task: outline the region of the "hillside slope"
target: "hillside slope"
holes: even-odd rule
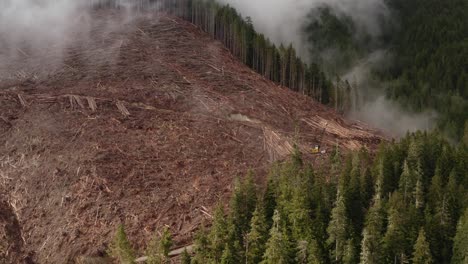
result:
[[[381,135],[364,125],[346,121],[333,111],[303,96],[278,86],[256,74],[232,57],[226,49],[191,24],[164,14],[142,16],[117,28],[105,27],[113,20],[122,20],[123,14],[107,11],[94,12],[91,37],[86,39],[77,38],[62,54],[54,54],[54,47],[43,51],[50,58],[64,58],[58,67],[55,61],[32,56],[27,47],[19,50],[18,59],[1,65],[0,72],[6,73],[0,81],[0,253],[9,262],[63,263],[72,262],[76,256],[103,254],[118,224],[124,223],[132,242],[142,250],[155,230],[167,224],[175,235],[176,245],[188,243],[194,230],[210,215],[215,204],[229,196],[233,179],[244,174],[251,168],[257,173],[259,182],[272,161],[284,158],[296,142],[307,158],[319,164],[327,160],[327,154],[312,156],[309,150],[317,143],[325,127],[322,144],[327,151],[337,143],[342,149],[373,148],[383,139]]]

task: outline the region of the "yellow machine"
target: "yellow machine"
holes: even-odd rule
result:
[[[320,146],[319,145],[315,145],[311,152],[313,153],[311,154],[319,154],[320,152]]]
[[[326,130],[326,128],[328,124],[324,127],[324,128],[319,138],[318,143],[318,144],[313,147],[315,148],[312,148],[311,153],[314,154],[318,154],[322,153],[321,146],[322,140]]]

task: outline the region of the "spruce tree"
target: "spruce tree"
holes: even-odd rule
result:
[[[226,218],[223,207],[220,203],[216,208],[214,214],[214,218],[212,226],[208,235],[208,240],[210,252],[210,257],[213,261],[218,262],[220,261],[222,256],[225,244],[227,241],[228,233],[228,228]]]
[[[368,264],[379,263],[381,262],[383,250],[382,249],[382,241],[384,226],[384,218],[381,198],[378,191],[374,198],[374,202],[367,215],[366,222],[363,233],[363,238],[361,242],[361,249],[360,264]]]
[[[464,264],[468,263],[468,209],[464,209],[466,210],[458,222],[457,227],[456,234],[454,238],[452,264]]]
[[[343,195],[341,191],[338,191],[337,199],[335,205],[331,213],[331,219],[329,225],[327,229],[328,236],[327,244],[332,247],[332,256],[335,262],[342,262],[342,260],[344,253],[346,242],[348,235],[349,229],[348,231],[349,226],[348,222],[347,212]]]
[[[261,260],[265,251],[265,245],[268,239],[268,227],[266,222],[265,215],[261,206],[257,206],[257,207],[253,214],[250,231],[247,236],[246,243],[246,263],[251,263],[253,264],[260,263]]]
[[[349,238],[346,242],[343,258],[343,263],[346,264],[351,264],[358,263],[359,255],[359,251],[357,243],[355,238]]]
[[[168,228],[166,226],[163,231],[162,235],[155,235],[153,239],[150,242],[146,251],[148,257],[147,264],[165,264],[170,262],[169,256],[170,248],[172,245],[172,241],[171,234]]]
[[[229,264],[235,264],[240,263],[237,261],[239,261],[235,255],[235,254],[233,251],[233,245],[226,243],[224,246],[224,251],[223,249],[222,255],[220,261],[214,261],[214,263]]]
[[[384,242],[387,253],[389,254],[388,257],[393,261],[399,260],[401,262],[405,261],[408,257],[408,252],[410,249],[410,245],[408,245],[409,226],[408,225],[408,211],[406,208],[404,200],[403,195],[397,191],[390,196],[389,202],[388,221],[387,229],[386,233],[384,237]]]
[[[325,260],[322,255],[322,250],[319,245],[315,239],[312,239],[308,244],[309,247],[308,252],[308,263],[311,264],[318,264],[325,263]]]
[[[270,229],[272,225],[272,219],[274,212],[275,209],[277,205],[276,200],[276,192],[275,194],[277,187],[275,182],[272,178],[274,177],[270,173],[265,192],[263,196],[262,203],[263,203],[262,208],[263,208],[268,229]]]
[[[273,218],[273,223],[272,227],[270,231],[270,236],[267,242],[265,254],[263,255],[263,259],[262,264],[288,264],[294,262],[293,250],[286,232],[285,231],[280,222],[280,216],[279,211],[275,210]]]
[[[301,264],[308,264],[309,260],[309,256],[310,254],[309,250],[310,250],[309,244],[307,241],[303,240],[296,243],[298,244],[297,246],[296,263]]]
[[[419,233],[418,237],[414,246],[413,256],[412,261],[413,259],[413,264],[429,264],[433,263],[433,261],[429,245],[428,241],[427,243],[425,232],[423,228],[421,228],[419,232]]]
[[[203,223],[200,228],[195,235],[194,246],[194,250],[195,254],[193,258],[192,259],[192,264],[204,264],[208,262],[209,260],[209,242],[207,232],[205,228]]]
[[[135,263],[135,254],[128,239],[124,229],[123,224],[119,225],[113,241],[112,242],[109,249],[109,255],[115,259],[122,264],[131,264]]]
[[[411,196],[412,198],[412,191],[414,187],[414,177],[408,162],[406,159],[403,164],[403,171],[400,177],[399,184],[399,189],[403,196],[405,203],[409,202]]]
[[[242,182],[238,181],[235,184],[234,192],[232,196],[230,206],[231,204],[230,223],[235,230],[235,237],[242,245],[244,236],[248,233],[249,229],[250,223],[251,218],[256,206],[257,202],[257,193],[253,177],[253,173],[250,171],[247,175]]]
[[[422,166],[420,160],[418,160],[415,172],[416,180],[415,186],[414,188],[413,195],[415,203],[415,207],[418,209],[422,210],[425,204],[425,197],[424,182],[424,178]]]
[[[364,172],[361,174],[360,181],[360,189],[361,199],[363,202],[363,206],[367,207],[366,208],[370,206],[370,203],[373,196],[373,184],[371,172],[369,168],[365,168]]]

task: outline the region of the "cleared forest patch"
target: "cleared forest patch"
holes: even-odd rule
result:
[[[371,129],[346,121],[332,110],[306,97],[276,85],[250,70],[231,55],[221,44],[183,20],[163,14],[143,16],[121,28],[102,34],[102,23],[122,16],[118,11],[101,11],[92,14],[96,18],[90,42],[79,41],[67,48],[60,67],[49,67],[48,62],[25,56],[19,61],[11,62],[5,79],[0,80],[0,199],[8,201],[17,216],[20,236],[25,242],[7,241],[21,257],[28,256],[39,263],[64,263],[80,256],[98,256],[103,254],[117,225],[123,222],[133,243],[142,249],[155,229],[169,225],[178,247],[189,242],[193,233],[208,217],[216,203],[227,199],[231,191],[231,183],[235,177],[241,177],[252,168],[261,183],[272,160],[282,159],[296,143],[307,158],[316,163],[324,163],[328,155],[312,155],[307,152],[316,144],[322,143],[324,149],[330,149],[336,144],[345,150],[363,147],[374,149],[383,137]],[[328,123],[322,142],[318,142],[323,128],[323,121]],[[247,117],[254,122],[233,117]],[[7,210],[2,205],[0,215]]]

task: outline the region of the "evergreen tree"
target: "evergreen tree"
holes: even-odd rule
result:
[[[256,206],[257,202],[257,193],[253,178],[253,173],[250,171],[247,175],[242,182],[237,181],[235,184],[234,192],[232,196],[230,205],[231,205],[230,221],[231,221],[230,225],[232,225],[235,230],[234,234],[236,239],[241,242],[242,245],[243,238],[249,231],[250,222],[251,218]]]
[[[360,181],[360,188],[361,200],[365,203],[362,205],[366,207],[370,206],[371,199],[373,196],[373,182],[372,178],[371,171],[369,168],[365,168],[364,172],[361,174]]]
[[[363,233],[363,238],[361,244],[361,249],[360,264],[366,264],[381,263],[383,251],[382,244],[383,233],[384,227],[384,218],[381,198],[379,194],[377,193],[374,198],[373,204],[369,211],[367,216],[366,223]]]
[[[409,197],[411,197],[412,191],[413,190],[415,185],[414,181],[414,177],[409,165],[409,163],[406,159],[403,164],[403,171],[400,177],[399,186],[400,191],[403,195],[403,200],[404,198],[405,203],[409,201]]]
[[[386,233],[384,237],[384,242],[388,255],[391,260],[396,262],[397,260],[401,263],[403,263],[408,259],[410,247],[408,243],[410,241],[409,236],[410,232],[409,231],[408,221],[409,217],[407,208],[406,208],[403,195],[397,191],[393,193],[390,197],[389,201],[388,224]]]
[[[314,238],[313,238],[309,244],[308,257],[308,263],[311,264],[317,264],[326,263],[325,259],[324,259],[322,251],[324,251],[323,250]]]
[[[346,243],[343,258],[343,263],[346,264],[351,264],[358,263],[359,255],[359,251],[357,243],[355,238],[351,238],[346,241]]]
[[[233,246],[227,243],[224,245],[224,249],[222,253],[221,259],[220,261],[216,261],[213,263],[230,264],[237,264],[239,260],[238,260],[233,251]]]
[[[246,263],[253,263],[251,264],[259,263],[262,259],[263,255],[265,251],[265,245],[268,239],[268,227],[266,222],[265,215],[261,206],[258,206],[254,212],[251,222],[251,228],[246,240]]]
[[[412,259],[414,264],[429,264],[433,263],[433,261],[429,246],[429,243],[427,242],[425,233],[423,228],[421,228],[415,245],[414,246],[413,259]]]
[[[168,228],[166,226],[163,231],[162,235],[155,235],[153,239],[150,242],[146,251],[148,257],[147,264],[165,264],[170,262],[169,256],[170,248],[172,245],[172,241],[171,234]]]
[[[309,260],[310,251],[309,253],[309,251],[310,249],[307,241],[303,240],[298,242],[296,259],[296,263],[301,264],[307,264]]]
[[[464,264],[468,263],[468,209],[465,209],[465,211],[458,223],[456,233],[454,240],[453,251],[452,264]]]
[[[294,258],[292,246],[287,236],[287,232],[285,232],[284,227],[281,226],[280,221],[280,213],[276,210],[273,217],[273,223],[272,227],[270,231],[270,237],[267,241],[265,255],[264,253],[262,264],[288,264],[294,262]]]
[[[131,264],[135,263],[135,254],[128,239],[124,229],[123,224],[119,225],[113,241],[109,249],[109,255],[115,259],[120,263],[125,264]]]
[[[267,184],[267,186],[262,200],[263,204],[262,208],[264,208],[264,211],[266,222],[269,230],[271,228],[272,224],[272,219],[274,212],[275,209],[277,205],[276,200],[276,193],[275,193],[277,188],[276,184],[272,178],[273,176],[270,174]],[[274,168],[271,170],[273,171],[276,169]]]
[[[335,262],[341,262],[344,254],[346,242],[349,232],[348,228],[349,228],[347,213],[343,194],[339,190],[338,192],[337,199],[335,205],[331,213],[331,219],[327,231],[329,237],[327,241],[327,245],[332,246],[332,255]]]
[[[230,212],[227,224],[229,229],[228,234],[227,241],[230,247],[231,253],[238,259],[245,259],[245,238],[250,230],[250,222],[257,203],[257,193],[253,178],[253,173],[250,171],[242,181],[236,180],[234,187],[234,191],[230,203]],[[217,258],[220,257],[223,252],[222,250],[217,252]],[[220,245],[215,246],[222,249],[224,242]]]
[[[195,235],[194,245],[194,249],[195,255],[192,259],[192,264],[204,264],[208,262],[209,260],[209,253],[210,253],[208,249],[209,247],[209,242],[208,238],[207,233],[203,224],[202,223],[201,227]]]
[[[224,249],[225,243],[227,243],[228,233],[228,228],[226,218],[223,207],[220,203],[215,209],[213,223],[208,236],[208,240],[210,252],[210,258],[216,262],[220,262]]]
[[[352,168],[350,174],[350,178],[349,183],[346,187],[348,195],[346,200],[348,201],[346,206],[348,211],[347,215],[348,215],[354,231],[360,234],[362,230],[363,226],[364,212],[364,206],[367,202],[362,199],[361,186],[360,182],[361,174],[361,162],[357,154],[354,154],[352,161]]]

